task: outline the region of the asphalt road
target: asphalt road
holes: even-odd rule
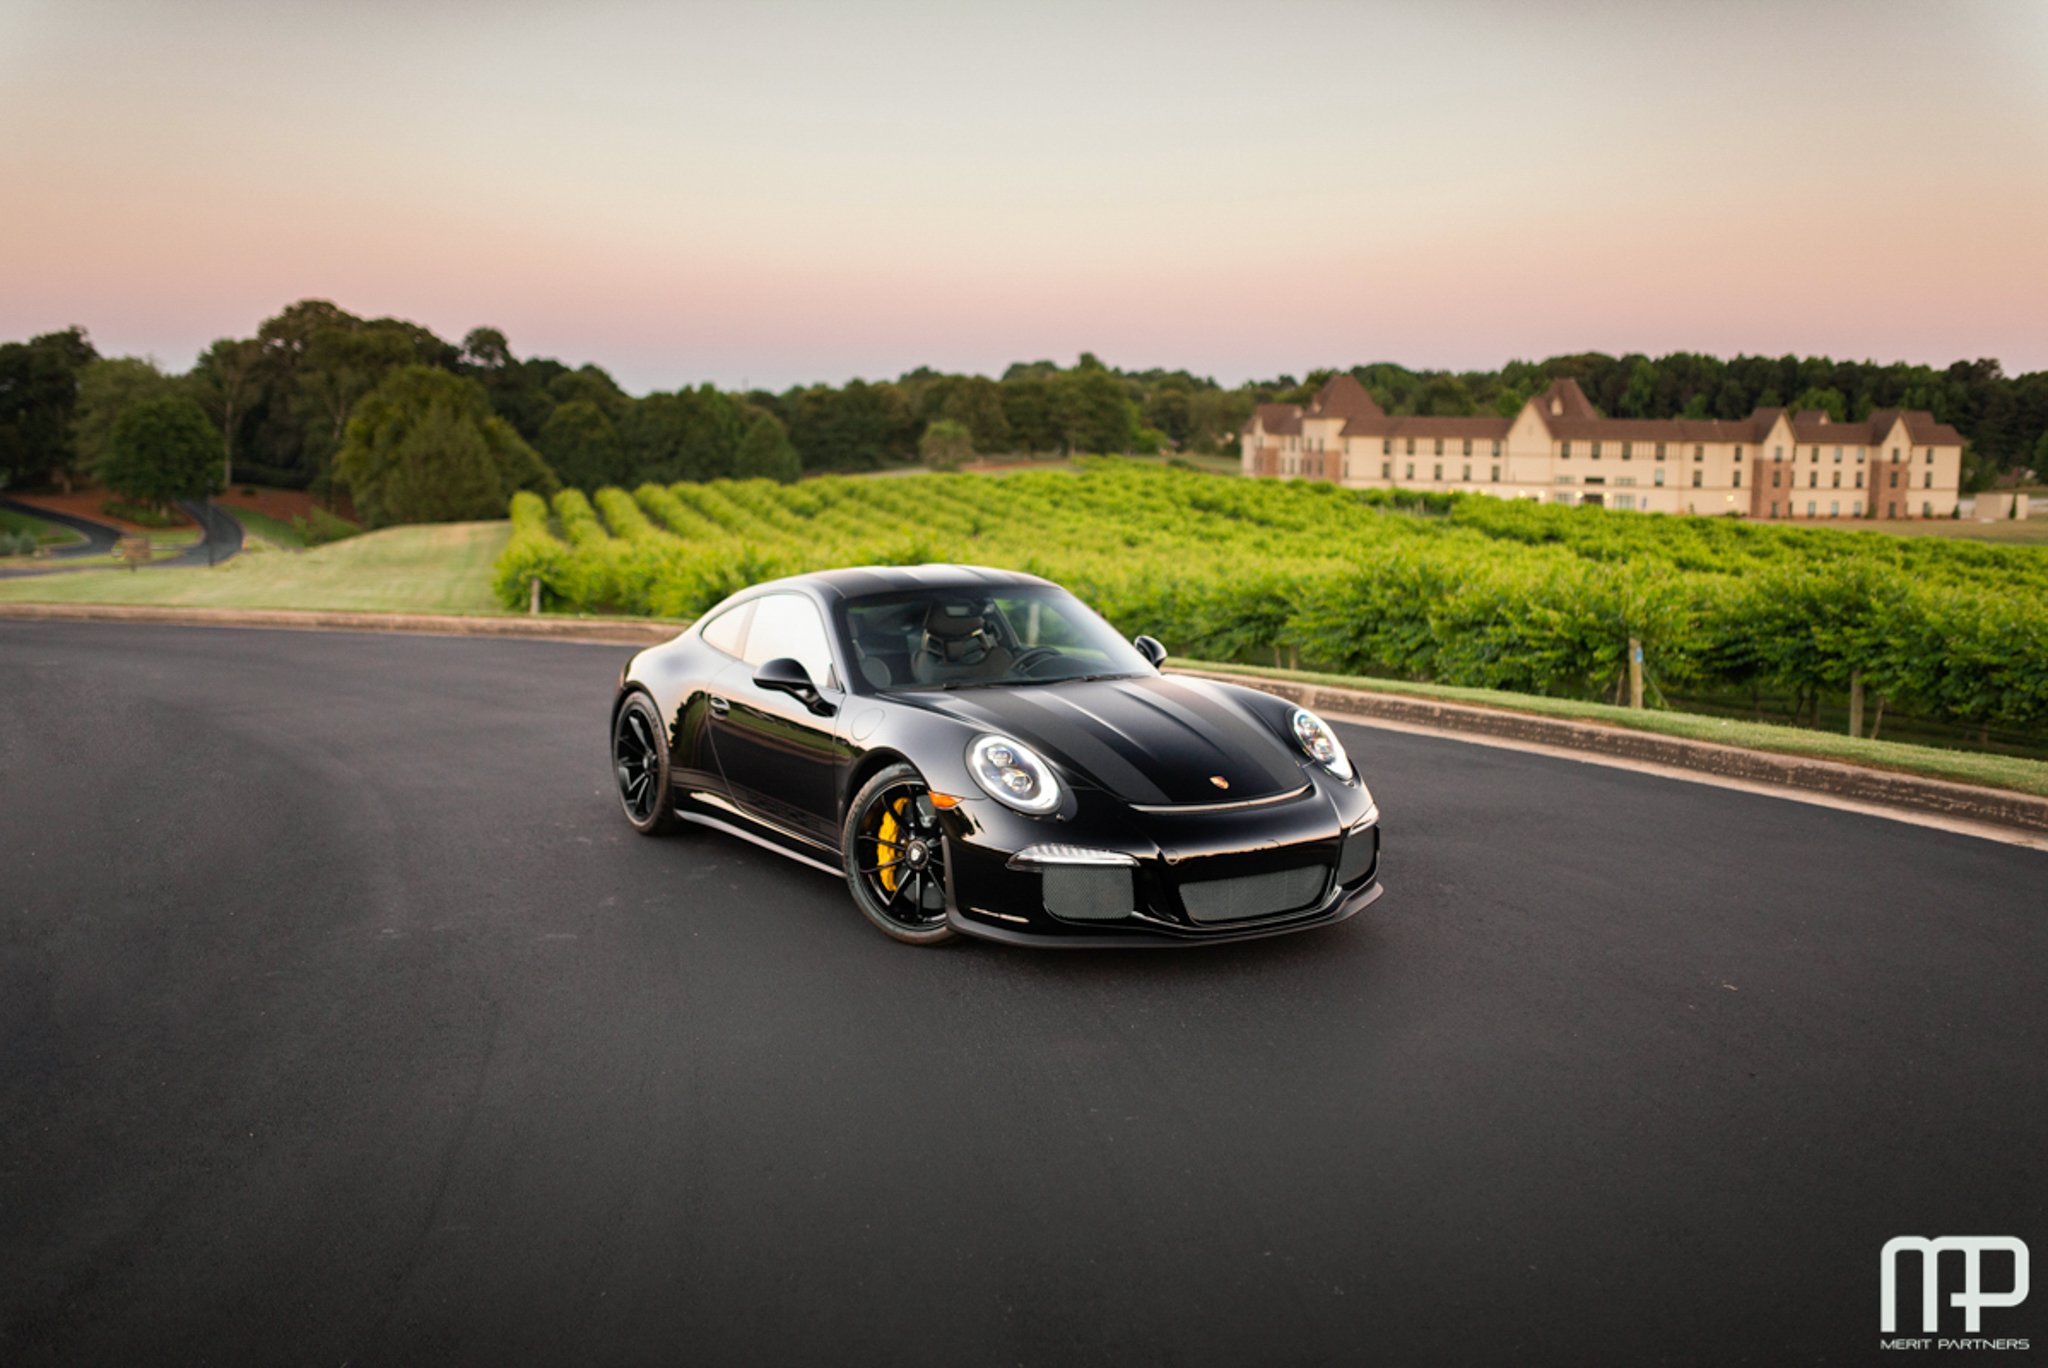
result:
[[[968,944],[916,951],[867,929],[835,880],[708,832],[653,842],[630,834],[607,789],[604,718],[622,647],[0,621],[0,1363],[1137,1364],[1896,1361],[1878,1350],[1878,1249],[1894,1234],[2012,1234],[2046,1252],[2048,855],[1869,817],[1447,740],[1345,730],[1385,810],[1387,896],[1351,923],[1281,940],[1188,950],[1057,953]],[[1984,1333],[2048,1341],[2048,1293],[1984,1316]]]

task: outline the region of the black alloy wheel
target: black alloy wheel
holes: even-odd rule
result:
[[[647,695],[635,691],[620,707],[614,721],[611,752],[613,772],[622,809],[635,829],[645,835],[665,835],[679,824],[669,794],[669,762],[664,730]]]
[[[841,841],[846,875],[855,903],[871,923],[892,938],[912,944],[935,944],[955,936],[946,919],[946,846],[928,787],[913,766],[897,763],[872,777],[850,803]]]

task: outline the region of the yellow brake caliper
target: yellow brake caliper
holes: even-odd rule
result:
[[[892,893],[896,890],[897,878],[895,867],[900,858],[894,847],[899,830],[896,814],[908,800],[898,799],[895,805],[884,810],[877,833],[880,841],[885,843],[878,851],[878,876],[885,890]]]

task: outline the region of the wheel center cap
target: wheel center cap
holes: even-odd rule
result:
[[[921,866],[925,864],[928,852],[924,843],[920,841],[914,841],[908,846],[907,857],[909,863],[914,866]]]

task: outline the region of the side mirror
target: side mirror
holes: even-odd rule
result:
[[[1156,668],[1162,665],[1168,657],[1166,649],[1160,641],[1150,635],[1138,635],[1133,640],[1133,645],[1146,660]]]
[[[779,657],[763,662],[753,679],[753,683],[761,689],[789,694],[815,713],[829,714],[833,707],[823,700],[819,690],[802,664],[794,658]]]

